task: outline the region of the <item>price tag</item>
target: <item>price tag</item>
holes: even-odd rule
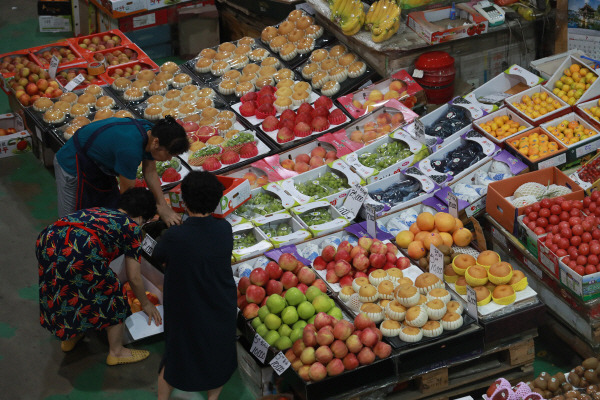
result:
[[[282,352],[279,352],[271,361],[270,363],[269,363],[275,372],[279,375],[280,375],[284,372],[289,368],[291,364],[289,361]]]
[[[256,334],[253,340],[252,347],[251,345],[250,353],[257,357],[264,364],[269,346],[267,342],[258,334]]]
[[[424,72],[423,71],[418,69],[414,69],[412,76],[418,79],[423,78],[424,74]]]
[[[349,220],[353,220],[357,214],[367,197],[367,192],[365,188],[357,185],[351,188],[345,201],[342,207],[338,210],[340,214]]]
[[[150,235],[146,234],[146,235],[142,243],[142,248],[147,255],[152,256],[154,248],[157,243]]]
[[[546,168],[560,165],[566,163],[566,153],[557,156],[541,162],[538,165],[538,169],[542,169]]]
[[[85,79],[85,77],[81,74],[80,74],[74,78],[65,86],[65,90],[69,92],[73,90],[82,83]]]
[[[486,205],[486,198],[485,196],[473,203],[465,209],[465,211],[468,217],[471,217],[480,211],[485,209]]]
[[[59,64],[59,60],[56,56],[52,56],[52,58],[50,62],[50,65],[48,70],[50,78],[53,79],[56,77],[57,67],[58,69]]]
[[[467,312],[476,322],[478,321],[477,304],[477,299],[475,290],[471,287],[467,285]]]
[[[430,272],[437,276],[443,283],[444,277],[444,257],[442,252],[435,246],[431,244],[430,249],[429,272]]]
[[[449,215],[450,213],[453,217],[458,218],[458,199],[454,193],[450,191],[447,196],[448,203]]]
[[[366,204],[365,206],[367,217],[366,215],[367,225],[367,231],[369,235],[373,238],[377,238],[376,219],[376,208],[369,204]]]
[[[580,147],[576,149],[576,155],[578,158],[590,153],[596,150],[600,147],[600,139],[595,141],[587,144]]]
[[[424,138],[425,134],[425,127],[423,123],[420,118],[416,118],[418,119],[415,119],[415,134],[417,139],[421,141]]]

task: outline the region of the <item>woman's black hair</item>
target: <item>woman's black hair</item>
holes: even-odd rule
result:
[[[185,130],[172,116],[168,115],[163,119],[159,120],[153,127],[151,131],[153,137],[158,138],[159,145],[166,148],[170,155],[178,155],[187,151],[190,145]]]
[[[118,207],[126,212],[131,218],[141,217],[145,222],[155,216],[157,211],[156,202],[152,193],[145,188],[139,187],[133,187],[121,194],[118,205]]]
[[[206,171],[191,171],[183,180],[181,186],[182,196],[188,210],[193,213],[205,214],[213,212],[219,204],[222,197],[225,187],[217,178],[214,174]]]

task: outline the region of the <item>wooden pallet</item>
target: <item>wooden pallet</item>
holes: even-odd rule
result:
[[[496,378],[503,377],[514,383],[533,379],[533,361],[535,357],[534,343],[533,336],[519,341],[489,349],[478,356],[452,363],[447,366],[413,376],[400,376],[398,384],[388,398],[393,399],[411,400],[422,399],[448,399],[471,393],[479,389],[486,389]]]

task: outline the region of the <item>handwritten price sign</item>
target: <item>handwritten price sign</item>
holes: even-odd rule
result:
[[[155,245],[156,247],[157,242],[152,237],[147,234],[146,235],[142,243],[142,248],[144,252],[150,256],[152,256]]]
[[[257,357],[263,364],[266,358],[269,345],[259,334],[256,334],[253,340],[252,347],[251,345],[250,353]]]
[[[340,214],[349,220],[353,220],[357,214],[367,197],[367,192],[365,188],[357,185],[350,190],[348,195],[345,201],[343,206],[338,210]]]
[[[289,361],[282,352],[280,352],[271,360],[270,364],[273,369],[277,374],[277,375],[281,375],[284,372],[289,368],[291,364]]]
[[[477,307],[477,299],[475,290],[471,287],[467,285],[467,313],[477,322],[478,318]]]

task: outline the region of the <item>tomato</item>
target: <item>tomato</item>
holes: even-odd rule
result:
[[[558,243],[557,244],[559,248],[565,250],[569,248],[570,244],[569,239],[565,238],[560,238]]]
[[[576,236],[581,236],[584,232],[582,225],[578,224],[574,225],[573,225],[571,229],[572,230],[572,234]]]
[[[548,226],[548,221],[547,219],[543,217],[539,217],[536,221],[536,225],[540,227],[544,228]]]
[[[599,255],[600,253],[600,244],[596,243],[591,243],[590,246],[590,253],[593,255]]]
[[[583,221],[581,225],[583,230],[588,233],[594,230],[594,225],[587,219]]]
[[[576,259],[579,255],[579,254],[576,248],[572,246],[567,249],[567,251],[568,255],[572,258],[570,259]]]
[[[591,242],[592,238],[591,234],[589,232],[585,232],[581,235],[582,239],[582,242],[587,243]]]
[[[530,221],[534,221],[537,220],[538,216],[538,213],[536,212],[532,212],[528,214],[528,216],[530,220]]]
[[[565,264],[567,264],[571,261],[569,256],[568,256],[566,257],[562,260]]]
[[[592,201],[593,200],[589,197],[587,197],[583,199],[583,206],[584,208],[588,208]]]
[[[560,229],[558,225],[553,225],[552,228],[552,233],[557,234],[559,233]]]
[[[561,196],[557,197],[553,199],[555,203],[556,204],[560,205],[561,204],[565,201],[565,198]]]
[[[523,219],[523,222],[526,226],[530,221],[531,223],[531,221],[528,216],[525,216]]]
[[[529,229],[533,230],[531,231],[535,230],[536,226],[535,222],[529,222],[527,225]]]
[[[549,219],[549,223],[552,225],[556,225],[559,224],[560,221],[560,217],[557,215],[552,214],[548,219]]]
[[[569,268],[573,269],[574,270],[577,266],[577,265],[576,261],[571,260],[568,264]]]
[[[551,214],[550,209],[548,208],[543,208],[541,209],[540,209],[539,213],[538,213],[540,217],[549,218]]]
[[[583,203],[579,201],[574,201],[573,204],[573,208],[575,208],[579,210],[582,210],[584,207]]]
[[[559,228],[562,229],[569,229],[570,227],[570,225],[568,221],[561,221],[558,225]]]
[[[582,276],[586,275],[585,274],[585,270],[583,266],[579,265],[578,265],[574,268],[573,268],[576,273]]]
[[[555,204],[556,205],[552,205],[550,209],[551,213],[555,215],[559,215],[562,211],[562,209],[559,205]]]
[[[552,241],[552,243],[557,244],[559,244],[559,242],[561,238],[562,237],[558,234],[553,234]]]
[[[534,233],[539,236],[540,235],[544,235],[542,234],[546,233],[545,229],[542,227],[539,226],[534,229]]]
[[[538,213],[541,208],[540,204],[538,203],[534,203],[532,206],[533,211]]]
[[[572,236],[570,239],[570,244],[574,246],[579,246],[582,242],[581,237],[579,236]]]
[[[577,255],[576,261],[578,265],[582,265],[583,266],[587,264],[587,257],[583,255],[579,255],[578,257]]]
[[[591,203],[588,208],[589,212],[588,210],[589,213],[594,213],[594,212],[598,207],[599,206],[595,203]]]
[[[571,211],[572,207],[571,201],[565,201],[561,203],[561,207],[563,211]]]
[[[544,199],[542,200],[541,200],[540,204],[542,208],[547,208],[549,209],[551,207],[552,203],[549,199]]]
[[[588,263],[596,266],[600,264],[600,259],[597,255],[591,254],[588,257]]]
[[[594,265],[588,264],[585,268],[585,273],[588,274],[593,274],[597,272],[596,267]]]
[[[573,227],[577,225],[579,225],[582,223],[582,219],[579,217],[574,216],[570,218],[569,219],[569,224],[572,228]]]
[[[597,272],[600,272],[600,265],[597,265],[596,268],[597,268]]]
[[[547,247],[550,249],[555,255],[557,251],[560,250],[556,244],[553,244]]]
[[[590,248],[588,244],[587,243],[583,243],[579,245],[578,249],[580,254],[586,256],[590,253]]]
[[[591,233],[593,238],[598,240],[599,238],[600,240],[600,229],[596,228],[594,228]]]
[[[533,211],[532,207],[531,206],[527,206],[524,210],[524,213],[527,214],[528,214]]]
[[[561,237],[569,239],[572,237],[572,232],[570,228],[564,228],[560,230],[560,233]]]
[[[568,212],[564,211],[563,210],[560,214],[560,217],[561,221],[568,221],[568,220],[571,216]]]
[[[600,191],[596,190],[591,193],[591,200],[596,201],[600,199]]]
[[[560,248],[555,251],[552,252],[555,253],[558,257],[562,257],[566,255],[567,254],[566,250]]]
[[[572,208],[569,212],[570,215],[574,217],[578,217],[581,216],[581,211],[577,208]]]

